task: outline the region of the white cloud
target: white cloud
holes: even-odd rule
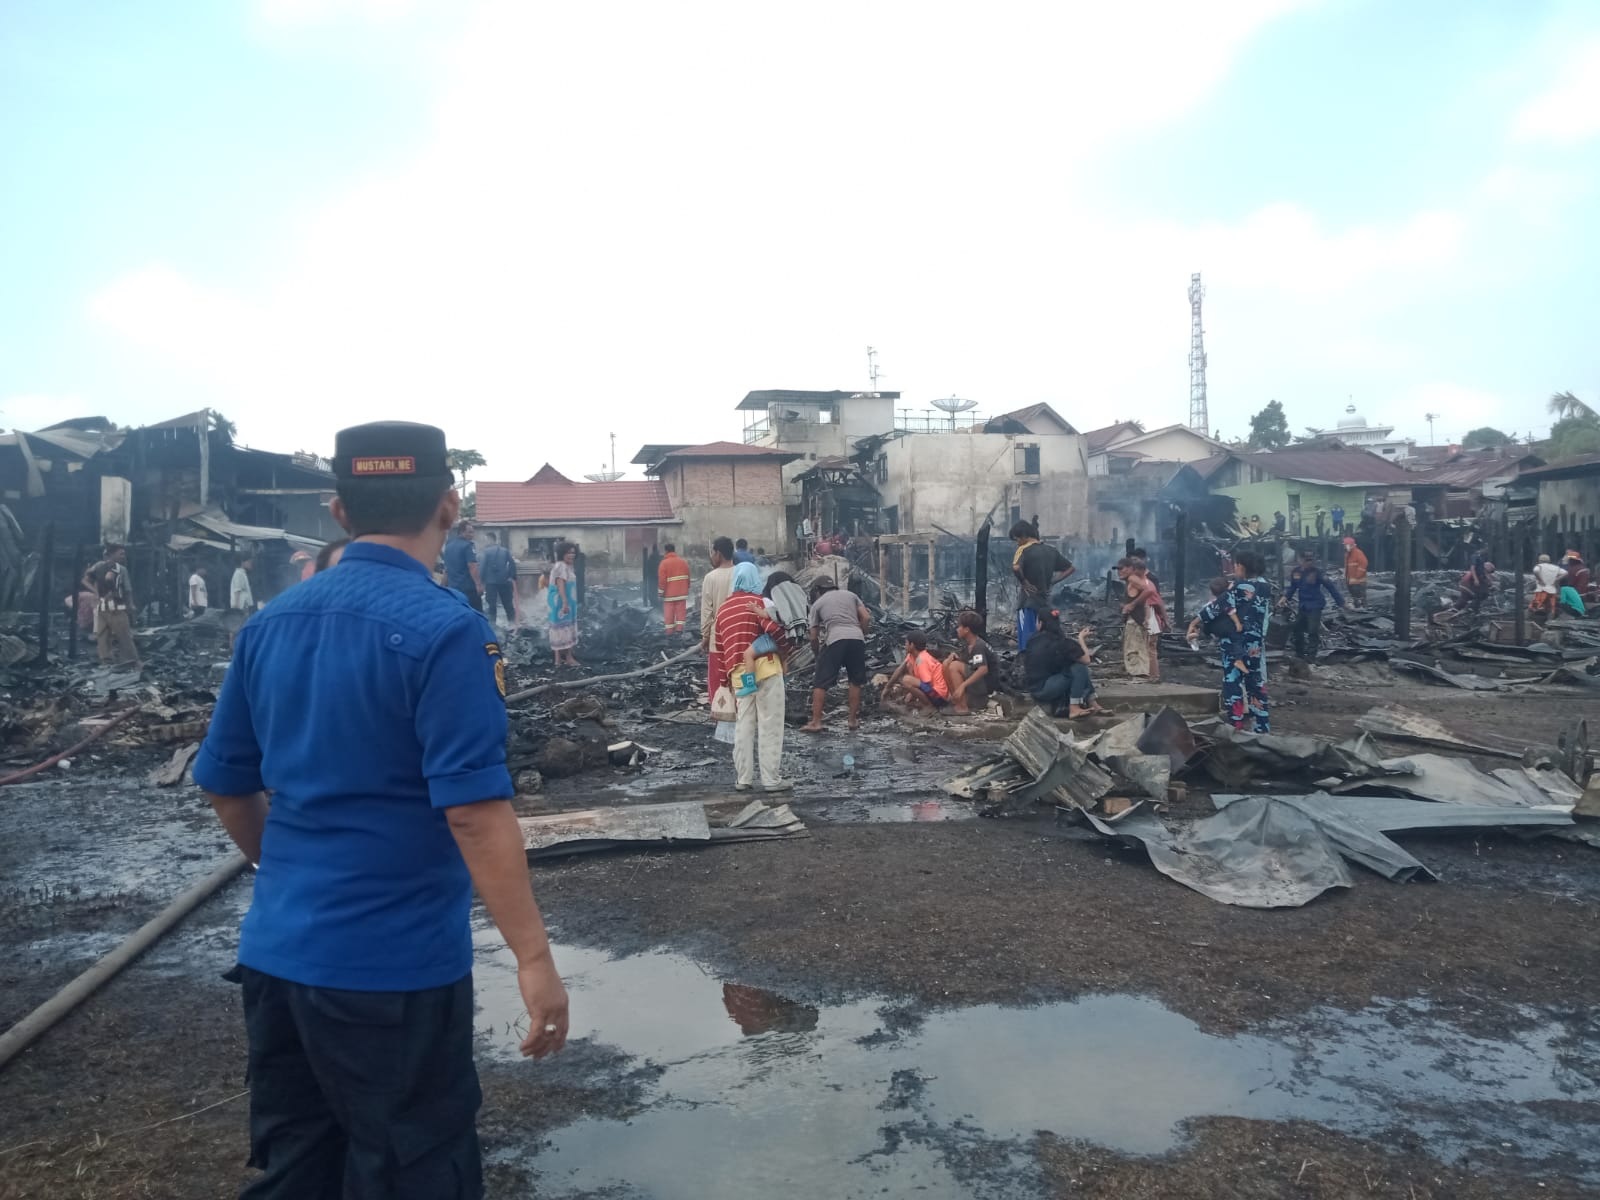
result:
[[[125,340],[204,383],[255,445],[326,443],[341,424],[386,415],[444,423],[454,444],[482,448],[496,476],[524,476],[547,457],[572,470],[600,461],[613,428],[623,443],[735,436],[734,403],[749,387],[844,387],[865,382],[864,345],[881,347],[886,380],[912,407],[955,390],[994,410],[1046,399],[1092,424],[1108,405],[1161,423],[1187,416],[1188,272],[1202,269],[1209,288],[1215,424],[1235,430],[1266,398],[1249,378],[1304,379],[1308,358],[1341,344],[1393,355],[1395,340],[1373,322],[1461,255],[1469,223],[1461,213],[1425,210],[1398,221],[1337,226],[1296,204],[1264,203],[1237,223],[1137,222],[1087,206],[1079,182],[1101,149],[1176,119],[1205,99],[1263,27],[1295,6],[1267,1],[1208,10],[1190,3],[985,11],[960,6],[823,3],[792,11],[742,4],[625,7],[486,2],[443,55],[431,133],[408,161],[344,191],[300,229],[269,285],[245,294],[201,283],[172,265],[153,265],[112,282],[92,300],[91,316]],[[1345,393],[1337,372],[1365,365],[1355,352],[1317,365],[1328,387],[1290,415],[1298,423],[1322,423]]]
[[[1600,134],[1600,36],[1578,42],[1563,58],[1544,90],[1525,104],[1513,119],[1512,132],[1516,140],[1565,146],[1576,145]]]

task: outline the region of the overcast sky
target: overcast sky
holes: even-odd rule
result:
[[[525,478],[546,460],[575,475],[650,442],[739,438],[738,400],[751,388],[865,388],[869,343],[906,408],[956,393],[990,414],[1046,400],[1082,430],[1129,417],[1152,426],[1187,420],[1188,275],[1204,272],[1212,428],[1231,438],[1268,399],[1282,399],[1294,430],[1337,422],[1346,402],[1425,441],[1432,411],[1439,442],[1482,424],[1542,433],[1552,390],[1600,402],[1600,5],[1590,0],[1241,0],[1138,3],[554,3],[529,0],[147,0],[134,4],[17,0],[0,14],[0,426],[28,428],[91,412],[136,425],[209,405],[227,414],[249,445],[328,452],[337,427],[382,416],[431,421],[490,459],[480,478]]]

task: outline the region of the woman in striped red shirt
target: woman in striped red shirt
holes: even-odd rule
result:
[[[792,791],[793,783],[782,778],[780,772],[785,726],[785,693],[781,654],[771,656],[776,670],[757,681],[755,693],[738,697],[734,750],[737,791],[751,791],[755,782],[758,742],[761,783],[766,792]],[[785,628],[768,613],[761,592],[760,570],[754,563],[740,563],[734,568],[731,597],[716,610],[715,640],[720,660],[720,684],[729,683],[735,674],[742,673],[744,656],[760,635],[769,635],[780,648],[785,644]]]

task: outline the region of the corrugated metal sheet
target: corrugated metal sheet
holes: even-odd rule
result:
[[[1290,449],[1276,451],[1238,454],[1240,460],[1277,478],[1338,486],[1403,486],[1413,481],[1412,477],[1398,465],[1370,452],[1356,449]]]
[[[749,445],[727,441],[719,441],[711,443],[680,448],[663,455],[661,461],[680,459],[758,458],[792,461],[802,457],[796,453],[759,445]]]

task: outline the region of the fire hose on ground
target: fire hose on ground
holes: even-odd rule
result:
[[[185,891],[120,944],[75,978],[0,1036],[0,1071],[12,1059],[152,945],[201,903],[242,872],[250,864],[242,855],[231,859]]]

